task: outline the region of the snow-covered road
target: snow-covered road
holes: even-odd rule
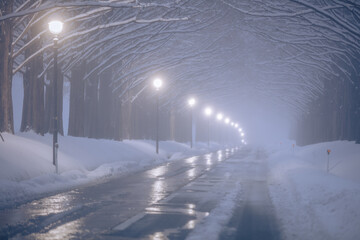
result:
[[[235,156],[226,163],[228,164],[232,163],[237,172],[236,177],[241,186],[241,193],[240,198],[236,202],[236,208],[226,228],[222,232],[219,239],[263,239],[270,240],[281,239],[281,236],[274,209],[270,198],[268,186],[268,180],[267,157],[265,152],[261,150],[256,150],[253,155],[243,159],[237,159]]]
[[[278,240],[279,234],[268,194],[266,179],[266,164],[261,156],[257,159],[248,158],[249,152],[245,149],[231,149],[171,162],[152,169],[112,180],[105,183],[79,188],[40,199],[11,209],[5,209],[0,212],[0,237],[18,239],[116,239],[135,238],[158,239],[216,239],[220,238],[235,239],[239,237],[264,236],[271,237]]]

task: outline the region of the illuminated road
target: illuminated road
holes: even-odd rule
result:
[[[241,190],[235,194],[237,204],[234,209],[235,213],[228,224],[221,231],[221,238],[236,239],[241,235],[245,239],[259,239],[251,236],[274,236],[266,239],[278,239],[279,237],[267,192],[264,170],[262,161],[255,162],[241,161],[250,153],[246,150],[231,149],[205,155],[172,162],[141,172],[132,175],[111,180],[105,183],[79,188],[40,199],[14,208],[0,211],[0,239],[23,239],[185,239],[198,224],[209,216],[212,210],[219,206],[221,196],[235,190],[240,182]],[[255,208],[265,214],[256,214],[257,218],[252,215]],[[256,223],[260,223],[262,227],[256,228]],[[252,177],[257,178],[253,182]],[[247,235],[242,232],[246,230]]]

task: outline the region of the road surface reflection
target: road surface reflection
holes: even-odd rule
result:
[[[127,237],[130,233],[137,234],[134,227],[139,222],[139,227],[143,226],[140,221],[157,225],[149,232],[143,232],[147,239],[166,239],[166,237],[186,232],[193,228],[209,214],[208,206],[213,206],[205,199],[201,204],[190,196],[202,196],[214,183],[204,184],[201,178],[210,170],[230,156],[235,151],[231,149],[225,149],[217,152],[170,162],[152,169],[89,186],[85,186],[77,189],[42,198],[20,206],[0,211],[0,237],[23,239],[86,239],[86,236],[97,236],[101,237],[103,232],[114,232],[115,236],[122,236]],[[185,200],[177,195],[180,190],[194,181],[199,181],[190,187],[183,190],[182,195],[190,198]],[[163,229],[159,230],[156,220],[161,220],[164,224]]]

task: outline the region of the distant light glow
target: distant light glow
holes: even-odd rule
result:
[[[162,84],[162,80],[160,78],[156,78],[155,80],[154,78],[153,84],[156,90],[159,90],[161,88]]]
[[[57,20],[53,20],[48,23],[49,29],[52,34],[57,35],[61,33],[63,28],[63,23],[61,21]]]
[[[230,120],[229,118],[226,118],[225,121],[226,124],[229,124]]]
[[[243,137],[245,135],[242,131],[241,136]]]
[[[237,128],[238,128],[239,125],[237,123],[234,125],[236,129]]]
[[[196,101],[194,98],[190,98],[188,101],[189,106],[192,107],[195,105]]]
[[[218,113],[216,117],[217,119],[218,120],[220,121],[224,118],[223,117],[222,113]]]
[[[231,122],[230,125],[233,126],[234,126],[234,122]]]
[[[211,116],[213,111],[212,112],[212,108],[210,107],[206,107],[204,113],[205,111],[205,115],[207,116]]]

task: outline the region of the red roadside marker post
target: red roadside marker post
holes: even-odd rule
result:
[[[331,151],[330,149],[327,149],[327,153],[328,157],[327,162],[327,171],[329,174],[329,158]]]

